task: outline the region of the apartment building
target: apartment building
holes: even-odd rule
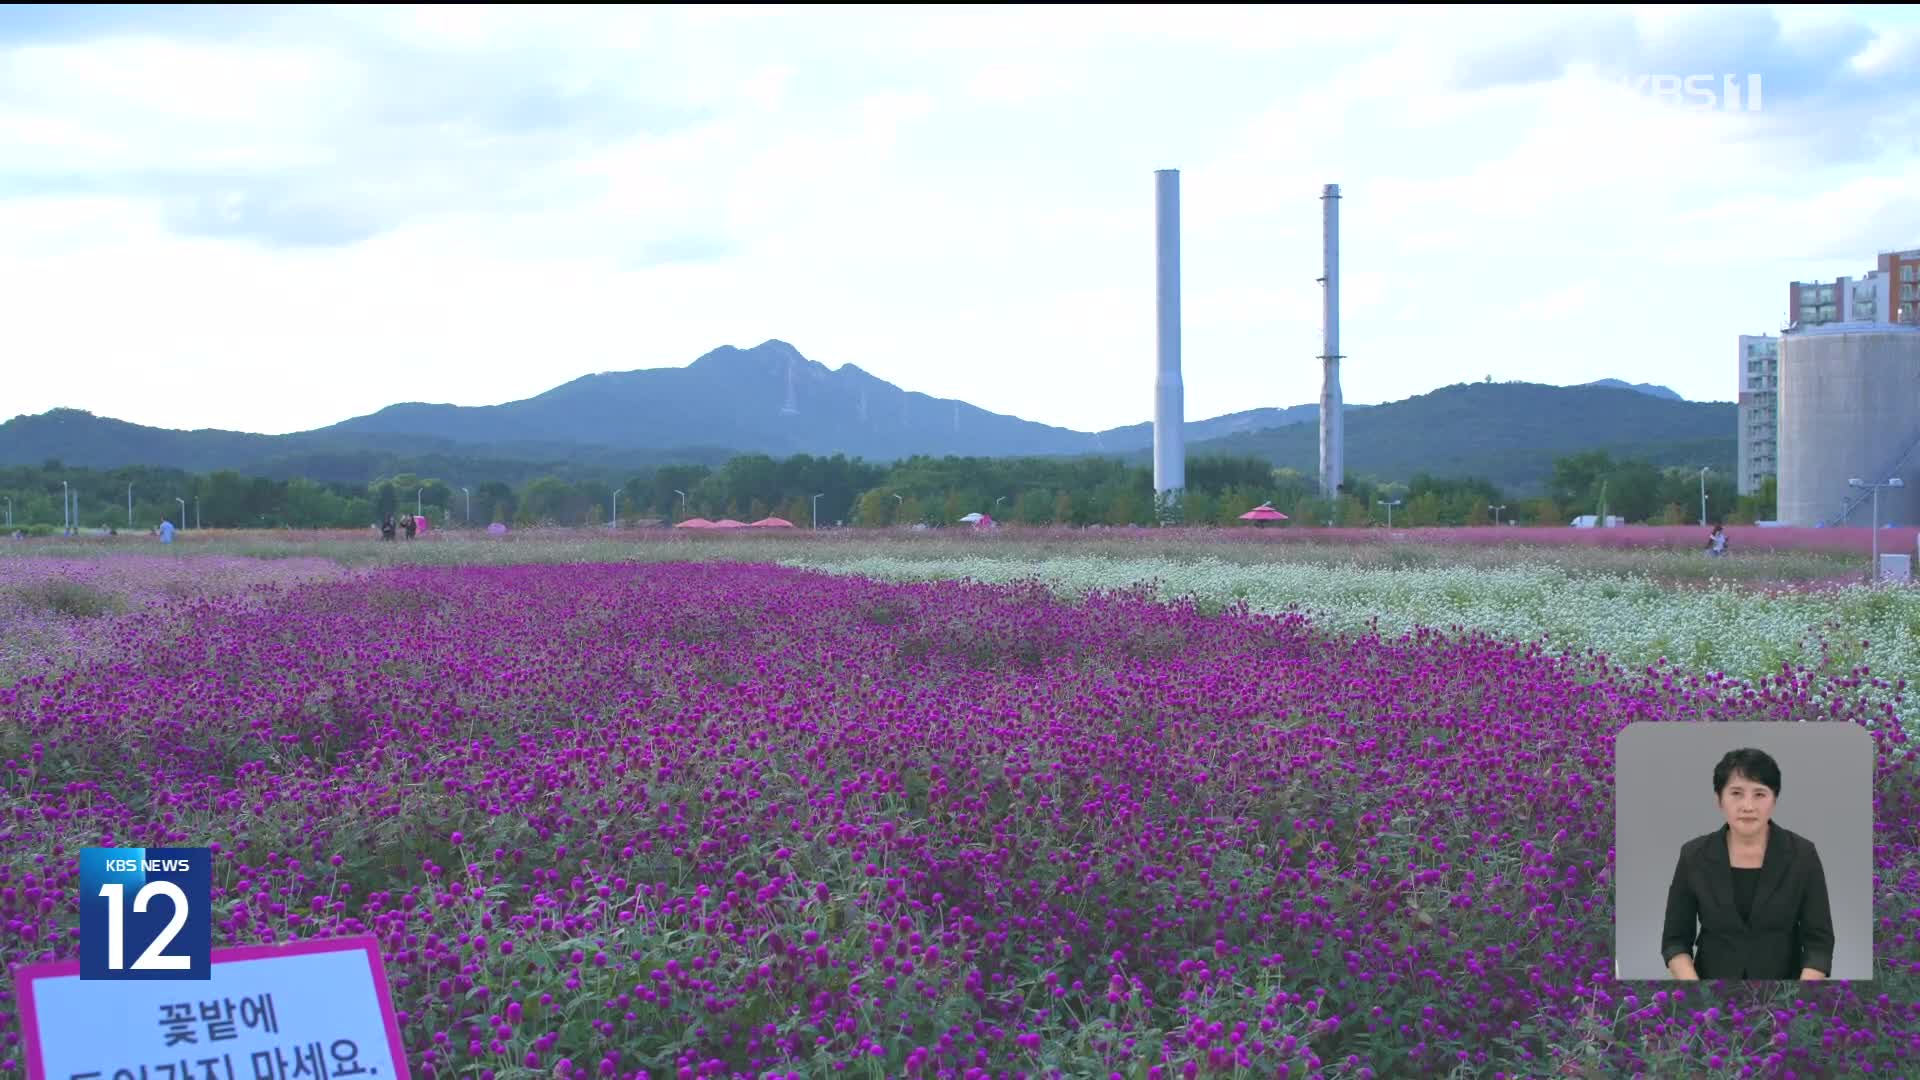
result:
[[[1909,325],[1920,324],[1920,248],[1904,251],[1883,252],[1879,255],[1878,272],[1888,280],[1890,293],[1891,321]]]
[[[1893,321],[1897,310],[1893,300],[1892,278],[1887,270],[1877,269],[1860,278],[1843,276],[1832,281],[1790,282],[1789,325],[1808,326],[1837,322],[1885,323]],[[1910,273],[1920,266],[1920,258],[1911,265],[1901,263]]]
[[[1742,495],[1756,494],[1768,476],[1778,474],[1778,388],[1779,338],[1769,335],[1739,335],[1738,380],[1737,492]]]
[[[1837,322],[1892,323],[1920,325],[1920,249],[1879,252],[1877,268],[1858,278],[1840,277],[1831,281],[1793,282],[1789,285],[1788,325],[1811,326]]]

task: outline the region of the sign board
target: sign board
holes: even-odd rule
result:
[[[1882,554],[1879,577],[1883,581],[1906,582],[1912,579],[1911,558],[1903,554]]]
[[[369,936],[211,950],[208,979],[83,980],[79,960],[21,966],[14,973],[25,1042],[28,1080],[410,1080],[396,1016],[376,940]]]

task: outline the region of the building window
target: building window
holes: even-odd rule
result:
[[[1909,301],[1914,299],[1914,286],[1911,284],[1902,284],[1900,299]]]
[[[1903,282],[1913,282],[1915,274],[1915,266],[1908,264],[1902,264],[1900,272],[1900,280]]]

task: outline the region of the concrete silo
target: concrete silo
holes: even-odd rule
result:
[[[1785,332],[1780,339],[1778,417],[1778,520],[1790,526],[1868,526],[1871,492],[1849,487],[1849,479],[1883,483],[1892,476],[1902,478],[1906,487],[1879,491],[1879,523],[1909,525],[1920,522],[1920,327],[1895,324],[1821,324]]]

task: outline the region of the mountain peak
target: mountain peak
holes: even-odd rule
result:
[[[770,339],[745,350],[732,345],[723,345],[704,354],[690,364],[689,368],[731,368],[744,363],[760,367],[781,366],[796,360],[804,364],[813,364],[794,345],[778,339]]]
[[[1587,386],[1627,390],[1669,400],[1684,400],[1680,394],[1665,386],[1645,383],[1630,383],[1617,379],[1607,378],[1583,384]]]

